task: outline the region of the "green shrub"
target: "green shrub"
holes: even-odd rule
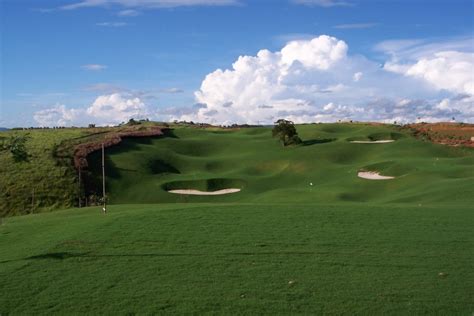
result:
[[[29,137],[28,135],[14,135],[7,139],[8,140],[2,142],[1,146],[2,150],[6,150],[10,152],[12,155],[15,162],[28,161],[28,155],[25,144]]]

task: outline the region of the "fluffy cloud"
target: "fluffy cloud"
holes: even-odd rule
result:
[[[115,93],[110,95],[105,95],[99,96],[89,108],[87,108],[86,113],[91,117],[102,122],[106,122],[108,124],[120,123],[120,122],[129,120],[131,118],[143,118],[148,114],[148,110],[145,105],[140,99],[140,98],[129,95],[123,95],[119,93]]]
[[[336,39],[336,38],[323,35],[308,41],[293,41],[288,43],[281,51],[279,55],[280,59],[281,68],[285,67],[288,68],[296,62],[300,63],[304,68],[313,68],[317,70],[326,70],[334,64],[346,56],[347,50],[347,45],[342,41]],[[271,55],[271,53],[267,51],[261,51],[259,54],[263,57]]]
[[[146,103],[157,99],[148,91],[135,91],[106,84],[97,84],[87,89],[102,94],[87,107],[72,109],[59,105],[37,112],[34,118],[41,125],[84,125],[88,123],[105,124],[116,124],[129,119],[146,117],[163,120],[188,120],[218,124],[247,123],[262,124],[271,123],[280,118],[287,118],[299,123],[306,122],[328,122],[342,120],[379,121],[383,122],[448,121],[455,117],[458,121],[474,122],[474,55],[471,47],[464,40],[439,43],[429,43],[417,40],[407,40],[389,41],[378,44],[376,48],[387,56],[387,62],[381,64],[359,55],[351,55],[347,43],[331,36],[322,35],[314,38],[290,41],[278,51],[261,50],[254,56],[239,56],[230,69],[218,69],[206,75],[195,95],[195,106],[152,110]],[[180,93],[182,89],[173,88],[154,91],[158,93]]]
[[[205,77],[199,90],[195,92],[196,101],[207,106],[193,111],[183,111],[167,118],[226,124],[233,123],[270,123],[276,119],[284,117],[300,122],[347,120],[370,120],[391,122],[395,120],[401,122],[424,120],[430,121],[449,120],[454,116],[465,121],[473,121],[473,54],[459,51],[435,52],[426,58],[418,51],[403,56],[406,60],[408,55],[413,62],[396,63],[396,52],[391,54],[391,61],[382,66],[378,63],[362,57],[348,54],[348,47],[346,43],[333,37],[323,35],[312,39],[292,41],[286,44],[280,51],[274,52],[263,49],[254,56],[240,56],[233,64],[231,69],[218,69]],[[416,45],[413,42],[406,42],[404,47]],[[434,51],[435,45],[429,44],[430,51]]]
[[[150,110],[141,99],[133,95],[126,93],[115,93],[107,95],[102,95],[96,98],[94,102],[86,108],[75,108],[69,109],[64,105],[57,105],[51,108],[38,111],[34,115],[34,120],[41,126],[69,126],[74,125],[79,126],[83,126],[89,123],[95,123],[101,125],[113,125],[127,121],[131,118],[141,119],[150,115]]]
[[[412,64],[399,64],[395,62],[389,62],[384,65],[387,70],[418,78],[425,80],[433,85],[438,89],[443,89],[459,93],[464,93],[474,95],[474,53],[469,53],[453,51],[436,52],[431,56],[423,57]]]
[[[36,112],[33,117],[36,122],[42,127],[49,126],[69,126],[73,124],[80,116],[80,110],[71,109],[67,109],[65,105],[58,104],[53,107],[48,109],[41,110]]]

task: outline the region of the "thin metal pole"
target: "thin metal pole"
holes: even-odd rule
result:
[[[78,195],[79,196],[78,200],[79,204],[79,208],[81,208],[82,205],[81,200],[82,195],[81,188],[81,168],[79,165],[79,169],[78,173],[79,171],[78,178],[79,182]]]
[[[103,186],[103,212],[106,213],[106,198],[105,181],[105,156],[104,145],[102,142],[102,168]]]

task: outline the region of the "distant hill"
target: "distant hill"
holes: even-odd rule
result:
[[[9,130],[8,128],[0,127],[0,131],[4,131]]]

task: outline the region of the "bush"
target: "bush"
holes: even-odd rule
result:
[[[9,150],[12,155],[15,162],[28,161],[28,155],[25,144],[29,137],[29,136],[26,135],[22,136],[21,135],[15,136],[16,135],[12,136],[1,144],[1,149],[4,150]]]

